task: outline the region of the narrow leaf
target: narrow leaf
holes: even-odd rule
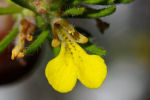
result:
[[[116,8],[115,6],[111,6],[111,7],[98,10],[87,11],[84,15],[83,13],[83,18],[98,18],[106,16],[111,14],[115,12]]]
[[[49,34],[49,31],[43,31],[31,45],[26,49],[24,51],[25,54],[31,54],[35,52],[44,42],[47,38]]]
[[[2,53],[10,44],[14,39],[15,37],[18,33],[18,28],[14,28],[1,42],[0,40],[0,53]]]
[[[107,16],[115,12],[116,8],[116,6],[110,6],[110,7],[97,10],[90,8],[86,8],[86,11],[81,15],[71,16],[67,16],[65,17],[74,18],[98,18],[102,17]]]
[[[115,3],[129,3],[135,0],[115,0]]]
[[[106,1],[107,0],[82,0],[83,3],[88,4],[95,4]]]
[[[107,51],[103,50],[95,45],[87,45],[89,46],[85,46],[84,49],[93,54],[95,54],[101,56],[105,55],[107,53],[105,52]]]
[[[84,13],[85,9],[86,8],[83,7],[79,8],[71,8],[65,11],[64,10],[63,16],[66,15],[82,15]]]
[[[33,11],[35,10],[34,7],[29,4],[30,3],[29,0],[10,0],[13,2],[25,8],[27,8]]]
[[[114,0],[105,0],[105,1],[97,3],[96,5],[110,5],[114,4]]]
[[[81,3],[84,4],[82,3],[87,4],[95,4],[106,1],[104,0],[74,0],[73,3],[73,5],[76,5]]]
[[[129,3],[135,0],[74,0],[73,4],[76,5],[82,3],[88,4],[101,5],[109,5],[119,3]]]
[[[19,7],[7,7],[5,8],[0,8],[0,15],[7,14],[11,14],[18,13],[22,12],[22,9]]]

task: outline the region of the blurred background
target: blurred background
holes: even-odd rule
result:
[[[101,47],[107,50],[107,54],[104,58],[108,66],[108,74],[106,79],[101,87],[97,89],[93,89],[93,90],[85,88],[82,84],[78,82],[75,88],[72,92],[65,94],[56,93],[48,83],[45,76],[45,67],[48,61],[53,58],[50,48],[47,46],[50,44],[45,43],[42,47],[42,52],[38,51],[38,53],[36,56],[32,57],[36,59],[38,54],[38,59],[33,61],[24,67],[17,65],[17,68],[14,64],[16,70],[12,72],[12,70],[5,70],[6,66],[5,64],[12,62],[7,58],[7,60],[3,58],[7,55],[0,55],[0,76],[3,71],[5,76],[11,76],[11,72],[13,73],[17,73],[15,77],[17,77],[14,82],[9,82],[0,84],[0,100],[150,100],[150,0],[136,0],[130,4],[122,5],[118,5],[115,13],[109,16],[102,18],[102,20],[110,24],[110,27],[106,30],[104,34],[101,34],[96,26],[96,21],[89,19],[67,19],[74,25],[79,26],[89,31],[93,36],[92,42]],[[0,35],[4,36],[3,33],[7,34],[9,29],[5,26],[11,26],[10,21],[9,22],[7,16],[0,16]],[[7,50],[6,54],[10,54],[11,50]],[[17,74],[18,70],[19,71],[24,74]],[[10,72],[5,74],[5,71]],[[94,7],[99,7],[98,5]],[[10,68],[14,69],[14,67]]]

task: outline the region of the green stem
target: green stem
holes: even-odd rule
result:
[[[50,32],[51,31],[43,31],[33,43],[26,49],[24,51],[25,54],[31,54],[35,52],[44,42],[47,38]]]
[[[0,53],[2,53],[10,44],[14,39],[18,33],[18,28],[14,28],[4,39],[0,42]]]

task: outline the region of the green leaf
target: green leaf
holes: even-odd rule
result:
[[[98,10],[94,10],[88,11],[87,12],[83,14],[83,18],[98,18],[102,17],[107,16],[115,12],[116,8],[116,6],[110,6],[110,7]]]
[[[76,5],[81,3],[88,4],[95,4],[106,1],[104,0],[74,0],[73,3],[73,5]]]
[[[34,6],[32,6],[28,3],[30,3],[29,0],[10,0],[13,2],[21,6],[22,7],[27,8],[33,11],[35,11]]]
[[[96,5],[110,5],[114,4],[114,0],[105,0],[105,1],[97,3]]]
[[[73,18],[98,18],[102,17],[107,16],[115,12],[116,8],[116,6],[110,6],[110,7],[97,10],[91,8],[87,8],[85,12],[81,15],[73,16],[68,16],[66,17]]]
[[[13,7],[15,6],[12,7],[0,8],[0,15],[7,14],[8,14],[21,13],[22,11],[21,7]]]
[[[95,54],[101,56],[105,55],[107,53],[105,52],[107,51],[103,50],[95,45],[87,45],[89,46],[85,46],[84,49],[93,54]]]
[[[99,5],[109,5],[121,3],[129,3],[135,0],[68,0],[71,1],[66,4],[70,5],[74,5],[73,6],[80,4],[86,4]]]
[[[44,42],[47,38],[50,32],[48,31],[43,31],[31,45],[26,49],[24,51],[25,54],[31,54],[35,52]]]
[[[110,5],[114,3],[114,0],[74,0],[72,3],[72,5],[83,4],[87,4],[100,5]]]
[[[95,4],[106,1],[107,0],[82,0],[83,3],[88,4]]]
[[[66,15],[82,15],[84,13],[85,9],[86,8],[83,7],[79,8],[71,8],[65,11],[64,10],[63,16]]]
[[[60,47],[52,48],[52,51],[55,57],[59,54],[61,47],[62,46],[58,46]]]
[[[135,0],[115,0],[115,3],[129,3]]]
[[[18,33],[18,28],[14,28],[1,42],[0,40],[0,53],[2,53],[10,44],[14,39]]]

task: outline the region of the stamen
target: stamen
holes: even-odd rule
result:
[[[12,51],[12,55],[11,59],[14,60],[16,58],[23,58],[24,56],[25,41],[25,40],[32,41],[33,39],[33,34],[35,27],[35,25],[26,19],[22,19],[20,25],[20,32],[17,39],[17,43],[13,50]]]

